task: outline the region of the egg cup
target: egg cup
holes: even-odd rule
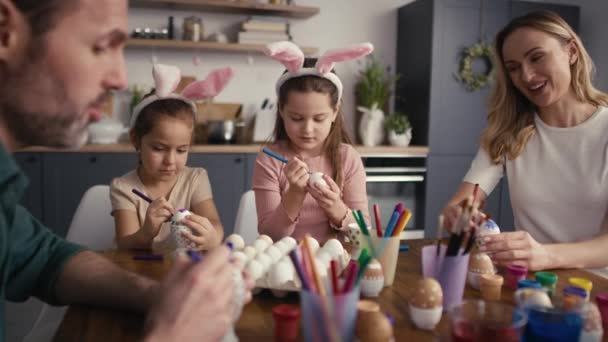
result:
[[[441,319],[443,310],[443,306],[437,306],[439,307],[425,309],[416,307],[408,303],[410,312],[410,318],[419,329],[428,330],[433,330],[438,323]]]
[[[376,278],[363,276],[359,282],[361,294],[364,297],[377,297],[384,287],[384,277],[382,276]]]

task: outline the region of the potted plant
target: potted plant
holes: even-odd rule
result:
[[[393,91],[395,82],[399,79],[399,75],[391,73],[390,68],[386,68],[371,54],[366,60],[365,65],[359,74],[359,79],[356,85],[356,93],[358,105],[358,109],[362,114],[359,123],[359,135],[364,145],[371,146],[377,145],[382,143],[384,139],[384,113],[388,107],[388,102]]]
[[[412,135],[411,126],[408,117],[402,113],[396,112],[386,118],[385,122],[385,126],[388,132],[388,139],[390,144],[394,146],[399,146],[404,147],[408,146],[411,140]]]

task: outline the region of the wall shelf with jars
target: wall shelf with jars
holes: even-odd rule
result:
[[[193,50],[203,50],[223,52],[258,52],[262,53],[265,45],[254,44],[232,43],[223,43],[207,41],[189,41],[179,40],[157,39],[136,39],[132,38],[127,41],[127,47],[138,48],[163,48],[170,49]],[[304,47],[301,50],[307,55],[311,55],[317,52],[318,48]]]
[[[129,0],[129,7],[150,8],[164,8],[186,10],[195,10],[211,12],[217,12],[238,14],[261,15],[277,16],[302,19],[312,17],[320,12],[319,7],[311,7],[288,4],[258,3],[260,2],[242,0],[238,1],[218,0]]]

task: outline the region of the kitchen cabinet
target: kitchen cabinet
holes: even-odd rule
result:
[[[41,195],[42,193],[43,175],[43,162],[41,153],[33,152],[27,152],[25,153],[19,153],[15,154],[16,162],[28,178],[29,184],[23,197],[21,200],[21,204],[25,207],[39,220],[43,220],[43,199]]]
[[[245,155],[241,154],[190,154],[188,164],[193,167],[202,167],[207,170],[212,189],[214,201],[219,213],[224,229],[225,237],[233,232],[235,220],[240,198],[245,191]]]
[[[428,145],[430,152],[428,159],[425,200],[425,236],[436,237],[437,217],[446,202],[459,186],[478,148],[480,135],[486,124],[486,106],[490,93],[490,86],[470,93],[454,77],[458,71],[462,49],[479,41],[480,37],[490,42],[497,32],[512,18],[534,10],[547,9],[559,13],[576,30],[578,26],[579,10],[578,6],[549,4],[543,2],[496,0],[417,0],[398,9],[397,48],[397,73],[402,75],[396,98],[401,99],[395,102],[395,110],[409,114],[413,130],[412,145]],[[486,210],[491,213],[501,227],[513,228],[513,221],[508,194],[507,180],[505,178],[492,193]],[[480,32],[480,14],[483,9],[483,32]]]
[[[114,177],[118,177],[135,168],[137,164],[136,154],[132,153],[42,153],[44,169],[43,182],[41,190],[41,196],[43,200],[43,222],[59,235],[65,236],[80,200],[86,191],[95,184],[109,184]]]

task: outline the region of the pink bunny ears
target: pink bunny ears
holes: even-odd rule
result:
[[[286,41],[279,42],[268,44],[264,50],[266,55],[278,61],[285,66],[288,72],[282,75],[277,82],[275,87],[278,94],[283,83],[292,78],[308,75],[312,75],[324,78],[330,81],[336,86],[339,96],[340,100],[343,92],[343,86],[338,76],[331,72],[336,62],[352,60],[367,55],[372,52],[374,48],[371,43],[362,43],[346,48],[329,50],[318,59],[314,68],[303,68],[304,60],[304,54],[298,46],[291,42]]]
[[[143,108],[155,101],[161,99],[179,99],[191,105],[196,114],[197,109],[194,102],[208,99],[216,96],[222,91],[231,79],[233,75],[233,71],[230,67],[220,68],[211,71],[204,80],[193,82],[184,88],[181,94],[174,93],[181,79],[181,72],[176,66],[160,64],[154,64],[152,73],[155,85],[155,94],[145,98],[135,107],[130,120],[130,128],[134,125],[138,116]]]

